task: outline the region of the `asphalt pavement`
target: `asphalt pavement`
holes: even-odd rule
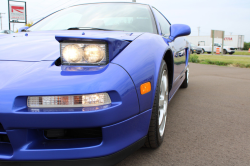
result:
[[[164,141],[160,148],[151,150],[153,149],[142,148],[132,154],[127,158],[116,166],[136,166],[140,165],[147,166],[169,165],[192,166],[201,166],[205,165],[212,166],[216,165],[223,166],[250,166],[250,69],[209,65],[195,64],[190,64],[190,80],[188,89],[180,89],[169,104],[167,122],[165,133]]]

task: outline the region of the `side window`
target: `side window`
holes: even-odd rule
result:
[[[153,9],[155,14],[157,18],[160,25],[161,31],[163,36],[169,36],[170,34],[170,25],[168,21],[163,16],[159,11],[154,8]]]

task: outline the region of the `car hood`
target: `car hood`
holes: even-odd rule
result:
[[[70,31],[49,31],[29,32],[25,32],[7,35],[0,36],[0,60],[4,60],[27,61],[31,61],[56,60],[60,56],[59,43],[55,38],[55,36],[66,36],[85,37],[88,39],[101,37],[99,38],[112,38],[122,40],[132,41],[143,33],[135,33],[119,31],[109,31],[87,30],[72,30]]]

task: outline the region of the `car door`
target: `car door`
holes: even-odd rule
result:
[[[183,74],[185,69],[186,59],[186,47],[187,43],[184,37],[179,37],[174,40],[174,41],[169,43],[171,48],[173,52],[174,66],[174,74],[173,83],[173,87],[177,86],[178,82],[178,80],[180,80]],[[161,31],[161,35],[165,38],[169,38],[170,34],[170,24],[168,21],[157,9],[153,8],[154,13],[157,18]]]

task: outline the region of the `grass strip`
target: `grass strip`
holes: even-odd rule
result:
[[[233,54],[236,55],[250,55],[250,52],[244,51],[237,51]]]
[[[210,64],[222,66],[229,66],[245,68],[250,68],[250,57],[242,57],[232,56],[214,55],[203,55],[191,54],[190,59],[189,57],[189,62],[204,64]]]

